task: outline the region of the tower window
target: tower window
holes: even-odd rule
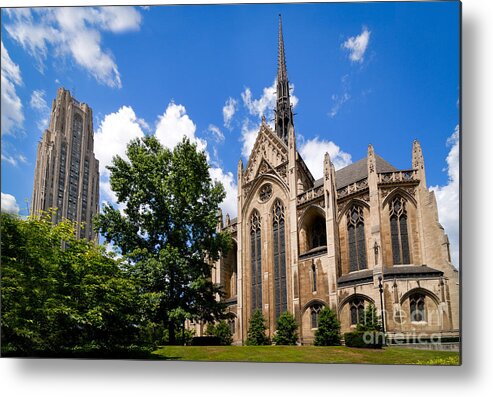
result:
[[[363,208],[355,205],[348,212],[346,216],[347,218],[348,245],[349,251],[349,267],[350,271],[355,271],[365,269],[367,268],[367,260],[364,225]]]
[[[405,205],[406,203],[402,197],[398,196],[392,200],[390,207],[390,223],[392,247],[393,261],[394,264],[409,264],[410,262],[409,244],[407,222],[407,213]]]

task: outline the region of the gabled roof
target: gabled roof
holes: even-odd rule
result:
[[[366,157],[358,161],[336,171],[336,185],[337,189],[344,187],[360,180],[367,177],[368,175],[367,157]],[[376,162],[376,173],[389,172],[393,172],[398,170],[385,160],[379,156],[375,154]]]
[[[367,157],[366,157],[358,161],[336,171],[336,188],[338,189],[346,186],[364,178],[368,177],[367,166]],[[388,172],[393,172],[398,170],[395,167],[382,158],[376,154],[376,165],[377,173]],[[323,177],[314,182],[314,186],[315,188],[323,185],[324,181]]]

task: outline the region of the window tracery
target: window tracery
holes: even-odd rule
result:
[[[367,259],[365,237],[364,222],[363,209],[361,206],[353,205],[346,215],[347,221],[348,242],[349,254],[349,268],[350,272],[365,269],[367,268]]]
[[[407,222],[406,202],[401,196],[397,196],[390,202],[390,221],[391,237],[393,261],[394,264],[409,264],[410,262],[409,244]]]
[[[273,228],[274,250],[274,290],[275,312],[277,319],[283,312],[287,311],[287,299],[286,276],[286,260],[285,237],[285,222],[284,207],[280,200],[276,200],[273,207]]]

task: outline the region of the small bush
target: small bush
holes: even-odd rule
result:
[[[355,331],[353,332],[345,333],[344,336],[345,345],[349,347],[366,348],[381,348],[384,343],[385,339],[385,335],[381,332],[377,331]]]
[[[210,336],[214,336],[218,338],[220,342],[220,345],[231,345],[233,341],[231,330],[229,326],[225,320],[223,320],[216,324],[208,323],[206,330],[206,334]]]
[[[178,332],[177,332],[175,336],[177,345],[190,345],[195,334],[195,330],[191,329],[191,330],[187,329],[183,329]],[[168,345],[169,343],[169,333],[167,329],[163,329],[163,335],[162,340],[164,345]]]
[[[337,318],[336,314],[330,309],[326,307],[320,311],[319,316],[319,321],[318,328],[315,334],[315,340],[314,342],[315,346],[335,346],[340,345],[340,323]]]
[[[275,336],[273,338],[273,342],[277,345],[296,345],[298,339],[297,330],[298,326],[295,319],[293,315],[288,312],[282,313],[277,321],[277,328]]]
[[[256,346],[265,345],[269,345],[270,341],[265,332],[267,328],[265,323],[266,322],[260,310],[255,310],[252,315],[250,319],[249,326],[246,343],[247,345]]]

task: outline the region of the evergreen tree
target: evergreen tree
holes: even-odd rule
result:
[[[286,311],[287,312],[282,313],[277,321],[277,326],[276,333],[273,338],[274,343],[277,345],[296,345],[298,338],[297,332],[298,326],[294,317],[292,314]]]
[[[233,341],[232,335],[230,327],[226,321],[222,320],[214,326],[213,332],[213,336],[216,336],[219,340],[221,345],[231,345]]]
[[[155,323],[160,323],[168,329],[169,343],[176,344],[176,334],[187,319],[194,321],[214,321],[224,316],[224,304],[217,300],[217,296],[223,296],[222,288],[211,281],[211,263],[219,259],[221,252],[227,252],[231,241],[229,234],[217,232],[217,210],[225,195],[222,185],[211,180],[206,155],[186,138],[172,150],[163,147],[154,135],[129,142],[126,153],[128,160],[116,155],[109,169],[111,189],[115,192],[118,202],[124,204],[122,212],[109,204],[104,204],[96,223],[102,236],[119,249],[124,257],[132,266],[134,276],[143,294],[156,304],[152,319]]]
[[[315,334],[315,339],[314,344],[317,346],[335,346],[340,345],[340,341],[341,337],[340,332],[340,323],[334,311],[326,307],[320,311],[319,316],[318,328]]]
[[[371,302],[364,310],[363,318],[357,326],[357,331],[380,331],[382,330],[380,318],[374,305]]]
[[[250,319],[248,331],[246,344],[254,346],[265,345],[269,345],[270,341],[265,332],[267,328],[265,319],[261,311],[257,309],[252,314]]]

